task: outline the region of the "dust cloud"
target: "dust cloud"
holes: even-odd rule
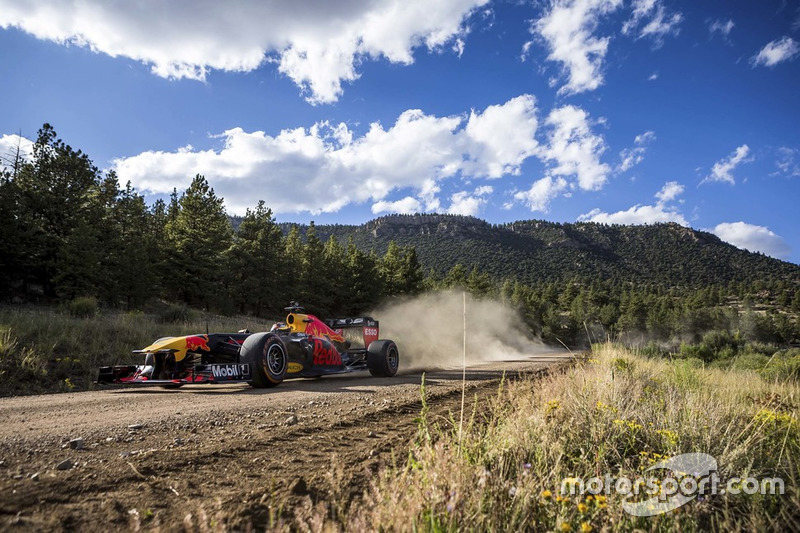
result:
[[[395,340],[400,351],[401,371],[438,368],[461,368],[463,358],[464,326],[464,304],[462,292],[449,291],[424,294],[414,298],[391,302],[374,310],[371,315],[380,322],[380,338]],[[563,351],[544,345],[541,341],[531,338],[527,328],[518,314],[511,308],[497,301],[472,298],[468,293],[466,298],[467,364],[473,364],[497,361],[529,360],[532,356],[549,354],[560,355]]]

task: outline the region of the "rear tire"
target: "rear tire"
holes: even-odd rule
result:
[[[370,343],[367,352],[367,366],[372,376],[380,377],[390,377],[395,375],[399,366],[399,351],[395,343],[390,340],[377,340]]]
[[[288,350],[282,339],[273,333],[259,333],[247,337],[242,345],[240,353],[240,362],[250,364],[252,376],[252,381],[248,382],[251,386],[259,388],[274,387],[278,385],[284,380],[288,366]]]

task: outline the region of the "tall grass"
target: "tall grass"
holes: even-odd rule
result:
[[[206,314],[179,306],[167,306],[156,313],[128,312],[105,310],[97,312],[75,312],[75,306],[67,306],[63,309],[40,307],[9,306],[0,308],[0,396],[49,392],[86,390],[92,388],[98,367],[103,365],[141,363],[141,357],[131,354],[131,350],[144,347],[161,337],[205,332],[207,327],[210,332],[228,332],[246,328],[252,331],[262,331],[270,327],[271,322],[248,317],[228,317]],[[83,310],[90,305],[81,302],[79,309]]]
[[[611,529],[627,531],[718,530],[797,530],[800,525],[800,497],[797,489],[800,452],[800,427],[797,422],[800,387],[793,381],[769,381],[754,372],[703,368],[688,362],[650,359],[610,344],[595,346],[590,359],[543,379],[517,381],[502,387],[490,401],[474,406],[459,449],[456,418],[433,420],[423,411],[419,434],[407,457],[375,477],[362,502],[350,506],[346,516],[327,514],[327,528],[349,530],[495,531],[528,530],[586,531]],[[781,477],[785,483],[785,495],[705,495],[667,514],[650,517],[635,517],[622,510],[623,495],[562,495],[561,484],[564,479],[612,476],[636,479],[649,467],[666,458],[689,452],[708,453],[716,458],[722,483],[733,477]],[[324,507],[317,506],[301,516],[302,521],[319,523]]]

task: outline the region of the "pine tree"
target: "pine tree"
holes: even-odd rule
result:
[[[3,247],[3,252],[0,256],[0,297],[11,295],[13,287],[17,286],[25,277],[24,259],[25,253],[25,228],[23,227],[19,209],[19,194],[11,172],[0,168],[0,241]]]
[[[380,270],[383,281],[386,294],[390,296],[396,296],[402,294],[404,289],[403,268],[403,256],[399,247],[393,239],[388,245],[387,250],[380,263]]]
[[[479,297],[490,296],[494,291],[494,285],[487,273],[478,271],[477,267],[473,267],[466,281],[466,287],[472,295]]]
[[[345,288],[347,295],[344,312],[348,314],[360,314],[368,310],[383,298],[383,280],[379,268],[377,258],[371,254],[366,254],[357,249],[351,237],[348,241],[345,278],[346,282]]]
[[[102,218],[103,201],[100,197],[100,174],[87,155],[73,149],[58,138],[52,126],[44,123],[33,146],[33,160],[22,165],[14,179],[18,202],[18,219],[25,230],[24,238],[26,245],[20,258],[28,282],[42,285],[46,295],[70,298],[79,295],[95,295],[98,291],[98,283],[101,276],[98,257],[99,229],[96,222]]]
[[[108,271],[113,274],[113,279],[107,281],[108,287],[107,291],[113,291],[113,296],[122,299],[128,309],[138,307],[157,294],[158,242],[152,237],[153,221],[154,217],[148,210],[143,197],[136,192],[128,181],[125,189],[121,191],[113,207],[112,214],[116,248]]]
[[[467,273],[465,268],[462,264],[458,263],[452,267],[443,280],[443,286],[447,288],[454,288],[465,287],[467,283]]]
[[[800,312],[800,289],[799,289],[795,291],[795,292],[791,302],[791,309],[796,312]]]
[[[324,246],[316,233],[316,228],[312,220],[306,232],[306,239],[302,253],[302,278],[301,294],[302,302],[310,312],[326,317],[330,311],[330,307],[332,303],[329,299],[329,286],[331,282],[326,275],[324,251]]]
[[[300,236],[299,226],[292,224],[284,241],[284,254],[285,276],[283,285],[286,303],[293,301],[301,300],[303,296],[301,292],[303,281],[303,243]]]
[[[514,291],[514,281],[509,278],[505,278],[500,288],[500,297],[503,303],[507,305],[511,303],[512,296]]]
[[[404,252],[401,265],[402,291],[404,294],[415,295],[422,291],[424,283],[424,275],[421,264],[419,262],[416,250],[413,246],[406,246]]]
[[[332,234],[325,244],[323,251],[324,266],[323,267],[325,276],[328,282],[326,298],[329,303],[329,309],[330,313],[337,314],[343,313],[345,308],[348,297],[345,278],[346,264],[346,254],[344,248]]]
[[[231,279],[231,289],[239,311],[243,313],[249,311],[260,317],[265,309],[278,309],[286,303],[278,300],[284,296],[281,289],[284,267],[283,263],[284,245],[281,230],[275,223],[270,209],[266,208],[263,201],[259,201],[255,210],[248,209],[245,216],[242,220],[230,251]]]
[[[170,274],[167,284],[168,291],[188,304],[202,305],[208,310],[214,302],[219,308],[221,304],[219,299],[224,295],[225,267],[226,252],[232,244],[232,228],[225,212],[222,198],[217,197],[205,178],[198,174],[178,202],[179,210],[174,219],[168,220],[165,230],[171,253],[168,257],[167,263]]]

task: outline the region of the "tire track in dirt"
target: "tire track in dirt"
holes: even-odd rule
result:
[[[266,395],[245,389],[206,396],[202,391],[136,393],[100,392],[70,395],[59,411],[31,421],[30,415],[9,416],[15,423],[5,426],[0,437],[0,525],[21,530],[106,530],[111,527],[177,530],[221,523],[232,529],[263,529],[281,518],[292,520],[294,507],[307,497],[313,501],[350,500],[362,494],[372,473],[395,458],[401,462],[416,433],[421,406],[419,373],[391,379],[352,378],[284,383],[285,391]],[[542,371],[551,362],[544,360],[536,362],[508,363],[472,369],[467,374],[468,397],[480,401],[495,393],[501,378]],[[426,374],[427,401],[431,417],[446,417],[460,408],[461,372],[436,371]],[[70,449],[64,424],[45,427],[49,418],[60,420],[78,415],[90,418],[83,433],[83,450]],[[143,403],[158,405],[142,429],[128,430],[130,410]],[[0,402],[0,417],[26,405],[23,397]],[[107,407],[99,412],[86,415],[86,405]],[[35,397],[33,402],[58,403],[58,398]],[[71,468],[59,470],[56,465],[68,459]],[[244,396],[245,402],[229,401]]]

